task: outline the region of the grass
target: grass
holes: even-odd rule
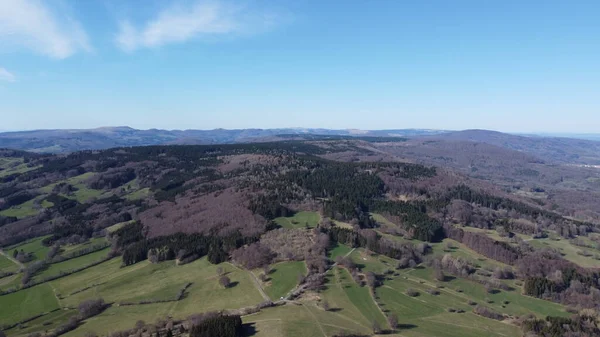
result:
[[[350,224],[349,223],[336,220],[332,220],[332,221],[337,227],[349,229],[353,229],[353,226]]]
[[[126,225],[132,223],[136,221],[134,220],[130,220],[132,221],[129,221],[118,223],[106,228],[106,230],[110,233],[112,233],[116,231]]]
[[[290,217],[281,217],[274,219],[277,224],[284,228],[305,228],[307,225],[310,229],[316,227],[320,220],[320,215],[316,212],[300,211],[302,212],[297,212],[294,216]]]
[[[129,200],[136,200],[143,199],[147,198],[150,194],[150,189],[148,188],[143,188],[125,195],[124,197]]]
[[[58,301],[54,295],[51,287],[47,284],[40,285],[0,297],[0,325],[13,324],[39,314],[47,312],[59,308]]]
[[[50,282],[64,298],[63,302],[68,305],[75,305],[88,298],[101,297],[110,302],[150,300],[151,299],[172,299],[187,282],[194,282],[189,289],[191,297],[209,289],[216,293],[201,299],[204,304],[208,304],[208,297],[218,300],[213,296],[222,295],[229,289],[221,289],[219,285],[215,266],[203,259],[181,266],[176,266],[173,260],[155,264],[151,264],[146,261],[122,268],[120,259],[116,258],[67,277]],[[246,294],[241,299],[256,294],[258,299],[256,303],[260,302],[261,298],[251,282],[246,272],[235,269],[228,264],[223,265],[233,283],[240,282],[233,289],[246,288]],[[69,294],[90,285],[97,285],[90,289],[71,296]],[[224,295],[224,305],[228,298]]]
[[[5,249],[6,254],[12,254],[14,250],[23,250],[24,252],[33,253],[34,259],[24,264],[30,264],[36,261],[45,259],[50,248],[43,245],[42,240],[48,236],[40,237],[22,244],[15,245]]]
[[[15,272],[19,269],[17,265],[12,261],[3,255],[0,255],[0,271],[3,272]],[[12,252],[7,252],[7,254],[12,254]]]
[[[323,297],[328,301],[330,306],[335,311],[345,316],[350,320],[359,323],[365,327],[371,328],[374,321],[378,322],[383,327],[387,326],[386,320],[374,301],[368,287],[362,287],[356,284],[347,270],[336,266],[331,272],[326,285],[326,289],[323,293]]]
[[[592,253],[600,253],[596,250],[591,248],[579,247],[572,244],[566,239],[562,239],[555,240],[547,238],[543,239],[534,239],[527,242],[535,248],[552,248],[558,250],[562,254],[564,258],[577,264],[585,268],[600,268],[600,260],[597,260],[590,256],[588,257],[577,254],[581,251],[588,251]]]
[[[264,290],[273,301],[283,297],[297,285],[298,281],[298,275],[304,275],[307,273],[306,266],[304,261],[289,261],[276,264],[271,267],[271,273],[268,275],[270,280]]]
[[[75,251],[87,248],[87,247],[92,246],[98,244],[106,243],[107,241],[105,237],[99,237],[97,238],[91,238],[87,241],[83,243],[79,244],[71,245],[67,245],[61,246],[61,250],[65,253],[69,253]]]
[[[111,248],[107,248],[88,254],[75,258],[64,261],[63,262],[50,264],[47,268],[35,276],[35,280],[43,279],[52,276],[58,275],[62,272],[67,272],[77,268],[83,267],[92,263],[100,260],[106,257],[110,249]]]
[[[344,330],[358,332],[365,334],[370,334],[370,329],[363,325],[350,319],[339,312],[335,312],[331,311],[327,312],[310,303],[305,303],[301,304],[290,304],[279,307],[264,309],[259,313],[243,317],[243,323],[251,326],[256,332],[253,337],[305,336],[332,336]]]
[[[21,283],[22,274],[20,273],[18,274],[17,274],[0,279],[0,289],[4,290],[9,289],[15,289],[19,287]]]
[[[76,199],[78,202],[83,203],[88,201],[93,198],[98,198],[106,195],[107,191],[88,188],[85,182],[98,173],[92,172],[87,172],[80,175],[56,182],[57,183],[50,184],[41,188],[39,192],[46,193],[51,193],[53,189],[57,184],[62,183],[66,183],[74,186],[77,190],[69,195],[63,195],[66,197],[72,199]]]
[[[379,224],[384,227],[388,227],[393,228],[398,227],[397,225],[390,221],[382,215],[377,213],[370,213],[371,217]]]
[[[568,239],[564,239],[552,232],[550,232],[551,238],[533,239],[529,236],[516,233],[516,235],[527,242],[535,248],[549,248],[558,250],[562,254],[564,258],[585,268],[600,268],[600,260],[593,259],[593,256],[585,256],[578,254],[578,252],[587,251],[593,254],[600,254],[600,251],[593,248],[579,247],[570,243]],[[469,227],[461,227],[465,230],[482,233],[498,241],[508,241],[508,238],[499,236],[497,232],[493,230],[486,230]],[[587,238],[581,237],[580,239],[587,241]]]
[[[194,283],[188,289],[186,298],[178,302],[160,303],[122,307],[114,306],[103,313],[85,322],[81,327],[65,336],[81,336],[90,331],[104,334],[113,331],[131,328],[137,320],[152,322],[158,318],[169,316],[184,318],[191,314],[222,309],[234,309],[254,305],[263,301],[248,272],[238,269],[227,263],[221,265],[234,285],[226,290],[218,284],[217,265],[212,265],[204,258],[182,266],[176,266],[173,260],[153,265],[146,261],[120,269],[120,259],[114,259],[76,274],[51,282],[53,287],[65,298],[61,302],[65,305],[73,306],[86,299],[102,297],[106,302],[137,301],[147,299],[172,299],[187,282]],[[90,289],[71,296],[67,295],[74,291],[93,284],[99,284]]]
[[[0,159],[0,168],[3,168],[3,170],[0,170],[0,178],[14,174],[20,173],[24,173],[38,168],[41,166],[28,167],[23,158],[10,158],[4,157]]]
[[[329,254],[328,254],[330,259],[335,260],[336,257],[340,256],[344,256],[350,252],[353,249],[348,246],[343,244],[340,244],[336,242],[335,246],[329,250]]]
[[[72,316],[76,315],[76,310],[58,310],[28,322],[18,327],[13,328],[6,331],[7,334],[12,337],[28,337],[31,333],[43,331],[51,330],[55,328],[59,325],[66,321]]]
[[[35,198],[28,201],[19,205],[11,207],[11,208],[0,211],[0,215],[8,217],[16,217],[20,219],[24,218],[38,214],[38,210],[34,208]]]
[[[487,293],[483,285],[474,281],[460,278],[453,278],[446,282],[440,282],[434,281],[432,268],[420,268],[409,270],[405,272],[401,272],[399,277],[395,277],[390,281],[385,281],[385,285],[382,289],[389,287],[393,288],[395,291],[402,292],[409,288],[424,292],[438,284],[444,285],[444,289],[439,289],[443,295],[435,297],[435,303],[442,305],[446,296],[459,300],[458,304],[448,303],[455,307],[465,309],[466,300],[472,300],[478,303],[483,303],[497,311],[511,315],[522,315],[528,313],[533,313],[541,317],[549,315],[552,316],[567,316],[568,314],[561,305],[531,297],[522,295],[519,287],[509,291],[502,290],[495,294],[491,294]],[[382,299],[389,298],[386,293],[381,295]],[[494,303],[485,303],[486,299],[490,299]],[[503,308],[502,306],[504,301],[510,302]],[[462,292],[457,292],[458,288]],[[427,294],[422,296],[431,296]],[[425,298],[421,296],[417,298]]]
[[[349,256],[354,263],[359,267],[361,267],[363,272],[373,272],[377,274],[381,274],[390,269],[394,269],[397,265],[397,261],[382,255],[367,252],[364,248],[360,248],[353,251]]]

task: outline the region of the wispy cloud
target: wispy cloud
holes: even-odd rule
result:
[[[4,68],[0,67],[0,81],[15,82],[16,80],[16,76]]]
[[[7,48],[14,47],[26,48],[53,58],[64,59],[79,51],[90,51],[90,47],[87,36],[79,23],[72,18],[52,11],[46,5],[51,2],[44,2],[36,0],[0,0],[0,44]]]
[[[119,31],[115,39],[118,46],[125,51],[130,52],[140,48],[150,48],[172,43],[180,43],[195,38],[231,35],[254,34],[268,29],[277,23],[277,15],[270,13],[264,13],[243,6],[235,5],[221,1],[198,1],[187,6],[177,5],[161,10],[155,18],[143,24],[141,29],[136,27],[128,20],[119,23]]]

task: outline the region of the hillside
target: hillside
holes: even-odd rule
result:
[[[549,165],[530,155],[492,145],[458,141],[402,140],[364,136],[360,138],[312,136],[307,139],[259,143],[123,147],[53,156],[8,150],[0,152],[0,268],[0,325],[7,336],[26,336],[36,332],[50,336],[198,336],[219,326],[235,336],[368,336],[380,334],[421,337],[512,336],[553,331],[563,335],[569,330],[593,336],[600,332],[594,315],[600,290],[600,228],[595,205],[585,219],[570,214],[569,204],[554,196],[549,203],[502,186],[506,175],[496,173],[536,164],[543,176],[567,167]],[[480,169],[477,177],[464,169],[467,164]],[[582,185],[581,175],[570,178]]]
[[[277,135],[307,135],[396,137],[437,134],[442,131],[412,129],[371,131],[353,130],[342,130],[295,128],[267,129],[239,129],[229,130],[225,129],[203,130],[161,130],[157,129],[139,130],[128,127],[104,127],[93,129],[56,130],[41,130],[10,132],[0,133],[0,148],[8,148],[43,153],[61,153],[95,149],[104,149],[123,146],[136,146],[182,144],[194,145],[203,144],[216,144],[237,143],[255,141],[268,141],[281,138]]]
[[[493,145],[507,149],[514,150],[530,154],[549,162],[568,164],[600,165],[600,142],[592,140],[553,137],[525,136],[512,135],[504,133],[485,130],[467,130],[456,132],[449,132],[435,137],[436,139],[456,141],[468,141]]]

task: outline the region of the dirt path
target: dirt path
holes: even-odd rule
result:
[[[301,289],[302,288],[307,286],[305,285],[298,285],[290,291],[288,293],[284,298],[285,301],[290,301],[291,297]],[[325,274],[337,266],[337,263],[335,263],[331,265],[323,274]],[[345,257],[349,256],[356,248],[354,248],[346,254],[343,256]]]
[[[18,261],[8,254],[2,250],[0,250],[0,255],[2,255],[4,256],[14,263],[18,265],[20,269],[24,269],[25,267],[26,266],[22,263]]]
[[[265,300],[266,301],[271,301],[270,297],[265,293],[261,285],[260,286],[260,282],[256,277],[251,271],[248,271],[249,275],[250,274],[253,281],[257,289]]]
[[[253,272],[248,270],[244,270],[231,263],[229,263],[232,267],[238,270],[243,271],[247,271],[248,274],[250,274],[252,280],[256,288],[259,292],[265,301],[271,301],[270,297],[265,293],[257,277],[252,273]]]
[[[310,309],[303,304],[302,303],[302,307],[306,309],[311,316],[312,316],[320,330],[323,335],[323,336],[327,337],[327,335],[324,330],[321,324],[317,318],[311,310],[310,312]]]

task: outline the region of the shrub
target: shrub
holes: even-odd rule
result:
[[[497,320],[503,320],[504,316],[501,314],[487,307],[478,305],[473,310],[474,313],[481,316]]]
[[[430,288],[432,289],[428,289],[427,292],[432,295],[439,295],[440,293],[441,292],[436,289]]]
[[[224,288],[228,288],[231,284],[229,277],[225,276],[221,276],[219,279],[219,281],[220,285],[224,287]]]
[[[409,288],[410,289],[407,289],[405,293],[406,293],[406,295],[413,297],[419,296],[419,292],[413,289]]]

